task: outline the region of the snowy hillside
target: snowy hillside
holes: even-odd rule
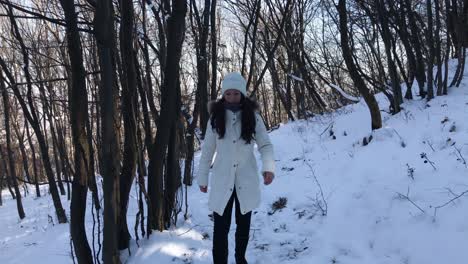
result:
[[[262,205],[253,213],[251,236],[247,253],[248,263],[334,263],[359,264],[392,263],[421,264],[468,263],[468,229],[468,77],[466,73],[461,88],[449,88],[449,95],[438,97],[427,103],[419,98],[404,103],[402,113],[392,116],[382,111],[384,127],[371,133],[369,112],[363,102],[347,106],[333,113],[283,125],[270,133],[275,148],[277,164],[276,178],[271,186],[262,186]],[[0,263],[71,263],[68,225],[57,225],[50,195],[35,199],[32,193],[23,200],[27,217],[20,222],[17,216],[15,203],[3,189],[4,206],[0,207]],[[181,215],[177,228],[163,233],[154,233],[149,240],[141,239],[139,249],[134,242],[127,263],[211,263],[212,224],[207,206],[208,195],[199,192],[197,185],[189,188],[191,217],[185,223]],[[129,213],[129,224],[132,236],[137,204],[132,191]],[[233,263],[235,222],[233,218],[230,236],[230,263]],[[287,198],[286,208],[274,211],[270,206],[281,197]],[[389,109],[386,97],[378,96],[381,109]],[[93,225],[90,211],[86,225],[91,235]],[[363,146],[363,138],[373,135],[369,145]],[[65,208],[70,204],[62,196]],[[196,165],[200,154],[196,156]]]

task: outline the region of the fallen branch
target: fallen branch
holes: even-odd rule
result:
[[[463,156],[461,152],[461,149],[458,149],[455,145],[453,146],[457,152],[456,155],[457,153],[457,160],[463,161],[462,162],[465,166],[466,167],[467,167],[467,163]]]
[[[334,122],[332,122],[322,131],[324,132],[320,133],[320,137],[331,127],[333,126]]]
[[[408,186],[407,194],[405,195],[401,193],[397,192],[397,193],[399,196],[399,198],[403,198],[407,200],[411,203],[423,213],[425,214],[426,212],[419,206],[409,198],[409,188]]]
[[[197,225],[199,224],[195,225],[191,227],[186,231],[182,233],[177,235],[177,236],[181,236],[191,231],[192,230],[194,230],[192,229],[196,227],[200,225]]]
[[[433,214],[434,219],[435,219],[437,212],[438,209],[442,208],[456,200],[468,193],[468,190],[466,190],[460,194],[456,196],[450,200],[441,205],[434,207],[434,216]]]

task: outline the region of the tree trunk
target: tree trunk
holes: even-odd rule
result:
[[[114,51],[116,50],[114,26],[114,12],[111,0],[97,1],[95,17],[95,36],[98,46],[99,61],[101,72],[101,80],[99,97],[108,99],[106,100],[100,100],[102,127],[101,131],[102,135],[102,156],[103,162],[102,166],[104,202],[104,206],[103,257],[104,263],[115,264],[120,263],[118,248],[118,235],[119,197],[120,154],[119,147],[117,123],[117,103],[115,99],[117,94],[117,90],[115,86],[116,81],[114,60],[115,56]]]
[[[32,164],[34,176],[34,180],[36,192],[36,196],[39,197],[41,197],[39,185],[39,178],[38,180],[39,173],[37,169],[37,164],[35,148],[32,140],[32,136],[30,133],[29,129],[29,125],[27,121],[25,119],[25,124],[27,136],[27,139],[30,146],[32,159]]]
[[[4,152],[2,148],[0,146],[0,158],[1,162],[0,166],[4,167],[3,168],[4,174],[7,181],[7,186],[11,196],[12,196],[12,199],[16,199],[16,197],[15,192],[11,189],[11,185],[9,175],[7,161],[7,156]]]
[[[134,10],[132,0],[121,0],[121,17],[120,36],[121,58],[123,65],[123,75],[120,79],[122,88],[122,112],[124,123],[124,142],[123,165],[120,177],[120,196],[119,237],[118,249],[121,250],[128,248],[131,237],[127,225],[127,211],[130,191],[136,172],[137,150],[137,145],[136,134],[137,130],[136,123],[137,100],[136,85],[136,76],[133,49],[133,30]]]
[[[217,46],[217,40],[216,19],[216,14],[217,0],[211,0],[211,11],[210,15],[211,23],[210,21],[211,31],[211,50],[212,54],[211,59],[211,64],[212,62],[211,69],[212,73],[211,74],[211,97],[210,95],[211,100],[212,100],[216,99],[217,83],[217,60],[218,62],[217,55],[218,57],[217,51],[218,47]]]
[[[164,225],[166,229],[170,227],[172,223],[171,221],[173,218],[173,223],[177,223],[177,218],[178,212],[176,206],[176,194],[178,189],[181,185],[181,171],[179,163],[181,153],[180,152],[180,133],[182,132],[183,126],[180,120],[180,116],[176,116],[176,119],[172,126],[168,147],[167,161],[166,165],[165,182],[165,199],[166,203],[164,205]],[[180,97],[179,97],[177,105],[180,106]]]
[[[393,93],[394,105],[393,113],[395,114],[401,111],[400,106],[403,100],[402,93],[397,71],[394,60],[392,57],[391,47],[392,45],[391,40],[392,36],[389,30],[389,25],[387,20],[388,14],[385,6],[385,2],[382,0],[380,0],[377,6],[377,11],[381,26],[381,33],[385,48],[390,77],[391,77],[391,85]]]
[[[66,148],[65,137],[65,129],[63,125],[61,125],[57,124],[57,139],[59,147],[58,148],[60,155],[59,157],[60,159],[62,169],[67,186],[67,199],[69,200],[71,199],[70,184],[70,176],[72,173],[71,165],[68,157],[68,153]]]
[[[155,143],[152,149],[150,157],[148,176],[148,192],[151,204],[151,207],[148,214],[148,233],[154,229],[162,231],[164,228],[163,202],[164,198],[163,187],[163,162],[165,158],[172,125],[176,121],[177,113],[181,110],[176,108],[179,75],[181,52],[185,29],[185,16],[187,8],[185,0],[172,0],[173,7],[172,13],[168,21],[168,38],[167,49],[168,55],[171,59],[166,61],[165,76],[162,88],[162,97],[161,114],[158,122]]]
[[[403,44],[407,58],[408,64],[408,70],[407,89],[405,95],[405,99],[413,99],[412,88],[414,80],[417,76],[417,67],[416,56],[412,48],[410,38],[410,34],[408,30],[409,25],[406,24],[406,17],[410,10],[407,10],[405,6],[404,0],[403,0],[400,9],[397,11],[393,5],[389,5],[390,12],[395,13],[397,23],[396,27],[397,33],[401,40]],[[394,54],[395,52],[395,44],[394,46]],[[418,80],[418,85],[420,84]]]
[[[3,171],[0,171],[0,205],[1,207],[3,204],[2,196],[2,192],[1,190],[3,190],[3,183],[4,175]],[[1,157],[1,153],[0,155]]]
[[[464,0],[463,3],[463,22],[464,26],[462,27],[464,30],[463,37],[464,35],[464,47],[467,48],[468,48],[468,0]],[[464,53],[466,54],[466,50]],[[466,59],[467,58],[463,59],[466,60]]]
[[[52,142],[52,146],[54,159],[56,176],[57,178],[57,182],[61,195],[66,195],[62,180],[62,173],[63,169],[59,161],[57,150],[56,133],[55,131],[54,120],[50,111],[51,111],[48,105],[47,100],[44,92],[44,110],[45,114],[49,116],[49,126],[51,130]],[[43,86],[39,85],[39,87]],[[41,89],[43,90],[43,88],[40,88]],[[46,131],[45,128],[44,131]]]
[[[434,98],[433,83],[433,73],[434,51],[434,45],[433,40],[434,42],[433,33],[433,24],[432,9],[432,5],[431,0],[426,0],[427,19],[428,23],[427,28],[427,35],[426,39],[429,53],[427,60],[427,99],[428,101]]]
[[[15,160],[13,156],[13,152],[11,140],[10,117],[10,106],[9,99],[6,88],[3,75],[0,69],[0,87],[2,95],[3,100],[3,104],[5,129],[6,134],[5,134],[7,146],[7,151],[9,167],[9,174],[8,176],[13,187],[15,192],[17,208],[19,217],[21,219],[25,218],[25,214],[22,202],[21,195],[18,185],[17,180],[15,165]],[[6,157],[3,158],[6,159]],[[1,192],[1,186],[0,189]]]
[[[21,152],[24,174],[26,177],[27,181],[32,182],[28,167],[28,157],[26,152],[26,148],[24,142],[24,130],[22,135],[20,131],[19,132],[18,124],[13,124],[13,125],[17,139],[18,139],[19,147]]]
[[[442,57],[440,33],[441,28],[440,9],[440,5],[439,0],[434,0],[435,10],[436,27],[435,32],[435,52],[437,68],[437,73],[436,78],[437,82],[437,96],[441,96],[443,93],[442,71]],[[446,44],[449,45],[449,43]]]
[[[422,53],[423,49],[422,45],[419,39],[420,30],[417,26],[416,22],[415,13],[411,6],[411,0],[403,0],[404,5],[408,15],[407,14],[411,34],[410,35],[411,42],[415,53],[416,61],[416,78],[418,83],[419,89],[419,94],[423,99],[426,95],[426,91],[424,89],[426,80],[425,71],[424,73],[425,66]]]
[[[209,29],[210,13],[210,0],[205,0],[202,18],[200,18],[196,4],[195,0],[190,0],[192,6],[191,10],[195,13],[192,16],[192,18],[194,15],[197,25],[198,32],[193,24],[192,27],[195,36],[195,39],[198,40],[196,44],[197,70],[197,90],[196,92],[199,98],[195,99],[200,101],[200,128],[202,132],[202,137],[203,139],[206,128],[206,125],[208,121],[209,115],[207,108],[208,92],[208,80],[209,76],[208,65],[208,58],[207,45]]]
[[[443,93],[445,95],[447,95],[448,91],[448,76],[449,68],[448,70],[449,65],[448,64],[450,57],[451,39],[451,35],[449,31],[450,17],[450,1],[448,0],[444,0],[445,6],[446,22],[447,32],[447,41],[445,53],[444,66],[444,70]]]
[[[90,153],[91,149],[87,140],[86,124],[88,121],[88,99],[86,87],[85,70],[83,64],[82,50],[80,36],[78,30],[77,17],[73,1],[60,0],[65,16],[68,53],[71,67],[71,85],[69,94],[71,129],[74,151],[74,173],[72,185],[72,196],[70,208],[71,219],[70,226],[70,232],[73,243],[75,254],[79,263],[93,263],[93,259],[90,247],[87,239],[85,225],[86,203],[89,174],[93,172],[90,167]]]
[[[359,74],[353,59],[352,51],[349,45],[348,30],[347,17],[346,0],[339,0],[337,8],[339,15],[339,21],[341,41],[341,47],[343,55],[345,61],[349,72],[354,84],[360,92],[369,108],[371,116],[371,126],[372,130],[382,128],[382,121],[378,104],[373,94],[372,95]]]

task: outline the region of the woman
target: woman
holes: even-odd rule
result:
[[[263,180],[265,185],[271,184],[274,177],[274,158],[273,147],[271,143],[261,116],[257,113],[258,105],[246,96],[246,80],[238,73],[229,73],[223,80],[221,86],[222,98],[209,104],[210,119],[207,125],[199,166],[197,181],[201,192],[207,193],[208,189],[208,176],[213,156],[217,152],[213,165],[208,206],[214,213],[213,252],[213,260],[215,264],[223,264],[228,262],[228,233],[230,227],[233,203],[235,203],[236,232],[235,237],[235,258],[237,264],[246,264],[245,254],[249,238],[251,212],[260,204],[260,194],[258,170],[253,150],[255,141],[261,155]]]

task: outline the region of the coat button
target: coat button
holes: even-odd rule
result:
[[[232,187],[231,189],[230,187],[230,191],[233,191]]]
[[[233,143],[236,143],[236,140],[233,140]]]

